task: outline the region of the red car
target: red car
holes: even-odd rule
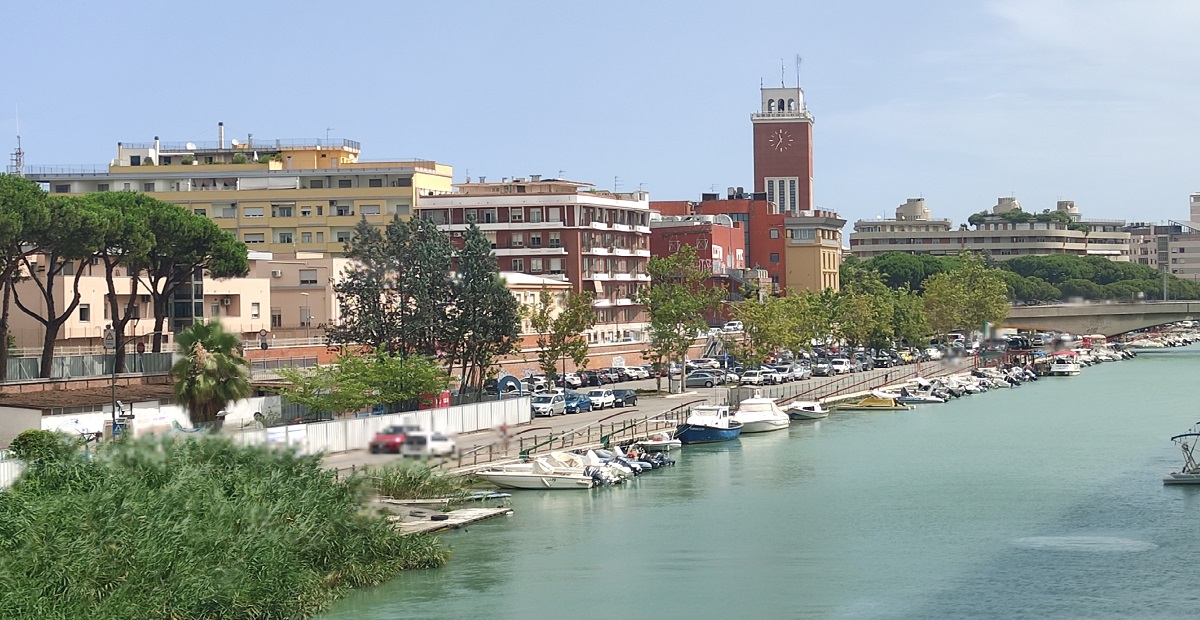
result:
[[[382,452],[390,452],[399,453],[404,442],[408,434],[418,432],[422,429],[416,425],[393,425],[385,428],[378,432],[369,444],[369,449],[370,453],[374,454]]]

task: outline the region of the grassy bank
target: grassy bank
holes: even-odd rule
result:
[[[19,482],[0,493],[0,615],[5,619],[249,618],[262,619],[307,618],[320,611],[349,588],[372,586],[389,580],[402,570],[442,566],[448,555],[433,538],[401,535],[381,517],[364,511],[370,481],[358,477],[343,481],[322,466],[320,459],[267,448],[239,446],[222,438],[141,440],[115,443],[87,456],[62,436],[30,443],[43,455],[25,454],[27,468]]]

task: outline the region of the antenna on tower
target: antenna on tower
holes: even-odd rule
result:
[[[802,60],[801,56],[798,54],[796,54],[795,59],[795,72],[797,83],[797,88],[801,87],[799,86],[799,73]]]
[[[612,190],[615,192],[619,191],[621,186],[621,181],[619,177],[618,176],[614,176],[613,185],[614,189]]]
[[[14,104],[14,110],[16,126],[16,132],[17,146],[11,157],[11,162],[9,168],[9,173],[18,176],[23,176],[24,170],[24,154],[22,149],[20,132],[19,127],[19,107]]]
[[[786,66],[783,59],[781,57],[781,88],[785,88],[785,68]]]
[[[330,138],[330,132],[334,130],[334,128],[331,128],[327,127],[325,131],[326,137],[325,135],[325,140],[327,144],[328,145]]]

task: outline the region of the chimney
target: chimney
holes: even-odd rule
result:
[[[155,158],[157,158],[158,153],[160,150],[160,140],[159,136],[155,136],[154,139],[154,144]]]
[[[486,183],[486,176],[481,175],[479,178],[478,182],[481,184]]]
[[[225,149],[224,126],[223,122],[218,122],[218,139],[219,149]]]

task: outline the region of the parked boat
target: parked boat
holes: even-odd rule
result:
[[[1200,468],[1197,464],[1194,457],[1194,451],[1200,438],[1200,433],[1190,432],[1172,437],[1171,440],[1181,447],[1184,458],[1184,464],[1179,472],[1173,472],[1163,477],[1163,484],[1200,484]]]
[[[890,399],[894,400],[898,403],[908,405],[942,403],[947,402],[945,398],[934,394],[928,391],[910,391],[906,385],[897,391],[873,390],[872,395],[881,399]]]
[[[872,395],[853,403],[849,403],[835,406],[837,409],[847,411],[883,411],[906,410],[912,409],[912,406],[897,402],[895,398],[886,398]]]
[[[741,401],[736,412],[732,416],[733,420],[742,424],[742,433],[760,433],[787,429],[790,424],[790,417],[780,409],[773,398],[756,397]]]
[[[658,450],[668,450],[681,447],[682,443],[679,439],[675,438],[670,432],[664,431],[660,431],[652,434],[649,438],[637,442],[639,446],[650,452]]]
[[[505,465],[478,472],[474,474],[501,488],[539,490],[562,490],[589,489],[596,485],[597,481],[593,476],[582,471],[556,469],[540,458],[528,463]]]
[[[794,401],[784,409],[785,413],[793,420],[816,420],[828,417],[830,412],[822,406],[820,402],[816,401]]]
[[[731,440],[737,438],[742,431],[742,424],[732,418],[728,406],[699,406],[694,408],[685,422],[677,427],[676,436],[683,444],[692,444],[718,442]]]
[[[1054,360],[1050,368],[1050,374],[1054,376],[1076,376],[1080,374],[1081,368],[1076,355],[1073,351],[1065,351],[1054,354]]]

